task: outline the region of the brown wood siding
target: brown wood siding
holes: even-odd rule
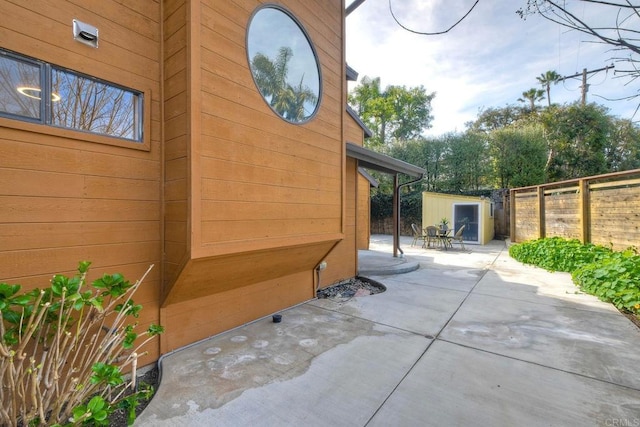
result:
[[[343,235],[343,118],[345,89],[342,31],[344,7],[341,1],[323,2],[286,1],[281,3],[300,20],[310,34],[322,65],[323,90],[321,107],[316,117],[302,125],[291,125],[276,116],[261,97],[252,79],[245,51],[246,25],[259,2],[235,0],[223,2],[187,2],[184,9],[188,26],[184,32],[174,23],[175,35],[165,34],[165,42],[186,43],[186,50],[165,46],[165,53],[171,51],[176,59],[168,58],[165,66],[166,132],[167,144],[175,139],[166,163],[167,200],[166,247],[167,261],[186,255],[183,262],[166,263],[168,286],[162,305],[162,317],[167,324],[188,324],[189,328],[170,331],[162,337],[162,350],[167,351],[313,297],[316,266]],[[172,2],[173,13],[180,13],[181,7]]]
[[[134,299],[145,306],[140,319],[141,327],[159,321],[160,274],[160,199],[160,119],[160,7],[157,1],[134,2],[130,4],[107,0],[93,3],[89,10],[79,1],[45,1],[15,2],[2,0],[0,28],[2,47],[13,51],[144,92],[150,131],[148,152],[126,142],[116,146],[91,142],[95,136],[7,119],[0,120],[0,204],[0,281],[23,284],[26,289],[46,286],[52,274],[74,274],[78,260],[93,261],[90,280],[102,274],[120,272],[134,282],[152,263],[156,266]],[[100,31],[99,48],[94,49],[73,40],[71,30],[73,18],[95,25]],[[148,346],[149,354],[143,359],[142,364],[158,359],[158,344]]]
[[[357,250],[368,250],[370,241],[370,214],[371,210],[370,195],[370,190],[371,186],[369,181],[358,173],[357,205]]]
[[[370,185],[369,181],[356,171],[358,177],[356,195],[357,200],[356,205],[356,246],[358,250],[368,250],[370,238]],[[364,145],[364,131],[360,125],[346,112],[345,127],[346,141],[362,146]]]
[[[162,323],[168,325],[176,325],[176,327],[162,336],[162,352],[166,353],[199,340],[222,332],[237,326],[271,314],[311,298],[313,286],[313,273],[308,271],[293,274],[289,276],[264,281],[239,288],[232,289],[227,292],[221,293],[171,305],[162,310]],[[271,322],[269,318],[263,321]]]
[[[255,240],[311,234],[339,233],[341,229],[341,128],[335,114],[342,110],[341,96],[340,43],[336,43],[331,24],[340,27],[339,15],[331,17],[317,4],[293,4],[288,6],[308,30],[323,64],[323,97],[319,115],[305,125],[292,125],[280,119],[268,107],[255,87],[248,65],[245,46],[246,24],[258,3],[238,2],[202,3],[202,36],[201,110],[202,136],[200,140],[201,204],[200,229],[201,245],[232,241],[245,241],[247,250],[255,247]],[[236,187],[244,189],[240,203],[233,201]],[[284,189],[286,200],[263,200],[271,195],[281,198]],[[316,26],[318,14],[327,17],[328,21]],[[224,195],[214,190],[220,188],[230,188]]]
[[[189,249],[188,239],[189,233],[188,221],[189,209],[189,125],[189,93],[188,89],[189,65],[189,57],[188,4],[186,0],[163,1],[163,30],[164,90],[165,146],[164,161],[165,165],[164,186],[165,215],[164,220],[164,288],[168,288],[176,279],[182,267],[187,261]]]
[[[357,274],[356,222],[357,174],[357,161],[348,157],[346,165],[346,211],[344,239],[337,244],[326,258],[327,268],[321,272],[319,288],[325,287],[345,279],[351,278]]]

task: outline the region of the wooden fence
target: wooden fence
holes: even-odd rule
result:
[[[589,177],[528,187],[517,188],[510,191],[510,234],[512,242],[520,242],[537,238],[558,236],[569,239],[575,238],[581,241],[609,246],[618,251],[632,246],[640,247],[640,169],[635,170]]]

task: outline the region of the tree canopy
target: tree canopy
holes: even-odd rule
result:
[[[389,85],[383,91],[380,86],[380,77],[371,78],[364,76],[358,86],[352,90],[348,97],[349,103],[373,133],[373,137],[368,140],[367,144],[372,147],[380,147],[387,146],[394,141],[407,140],[419,137],[424,131],[430,127],[433,119],[431,102],[435,96],[434,92],[428,94],[423,86],[412,87]]]
[[[423,87],[411,88],[390,85],[382,91],[379,78],[364,77],[361,82],[349,95],[350,104],[374,133],[368,146],[391,156],[423,168],[426,172],[422,184],[411,187],[414,192],[422,190],[455,193],[475,193],[492,189],[520,187],[611,172],[640,168],[640,128],[636,123],[611,116],[607,108],[595,103],[583,105],[579,102],[561,105],[549,103],[545,106],[536,105],[559,77],[555,71],[548,71],[536,77],[543,89],[532,88],[522,94],[525,105],[492,106],[479,111],[476,120],[467,124],[467,131],[450,133],[439,136],[426,136],[425,131],[431,123],[431,101],[436,94],[428,94]],[[392,182],[388,175],[375,175],[381,182],[378,193],[392,193]]]

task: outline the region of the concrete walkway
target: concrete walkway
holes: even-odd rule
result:
[[[155,397],[136,422],[136,426],[574,426],[640,426],[640,353],[638,349],[640,330],[613,307],[577,291],[568,274],[548,272],[518,263],[509,257],[504,243],[495,241],[486,246],[468,246],[468,251],[410,248],[411,239],[401,239],[406,259],[419,263],[420,269],[403,274],[369,276],[388,287],[385,293],[343,300],[314,300],[282,312],[282,323],[272,323],[268,317],[170,354],[162,359],[162,382]],[[361,259],[361,271],[373,268],[380,259],[386,267],[402,260],[388,260],[392,253],[390,236],[372,236],[371,252]]]

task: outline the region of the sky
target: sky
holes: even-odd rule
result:
[[[389,0],[367,0],[346,18],[346,62],[359,73],[358,82],[363,76],[380,77],[382,89],[390,85],[423,86],[428,93],[437,92],[432,104],[433,126],[424,134],[434,136],[466,130],[465,123],[474,120],[482,108],[525,105],[517,101],[529,88],[542,88],[536,78],[547,71],[554,70],[563,76],[570,76],[586,70],[596,70],[612,64],[612,59],[621,53],[612,51],[610,46],[594,42],[589,36],[569,30],[535,15],[523,20],[516,13],[517,9],[526,5],[526,0],[481,0],[467,18],[446,34],[434,36],[417,35],[403,29],[394,21],[389,9]],[[391,0],[394,14],[403,25],[416,31],[433,32],[446,30],[470,9],[475,0]],[[639,101],[607,101],[603,98],[615,99],[636,93],[639,87],[609,70],[588,75],[587,102],[596,102],[609,108],[611,115],[631,119]],[[581,76],[551,86],[551,102],[561,104],[581,100]],[[599,25],[614,22],[615,18],[591,5],[577,9],[581,17]],[[540,103],[546,105],[546,99]]]

